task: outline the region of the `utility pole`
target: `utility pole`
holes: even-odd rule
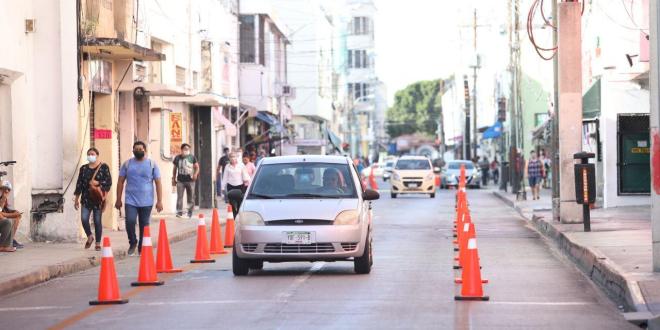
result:
[[[657,144],[660,140],[660,94],[658,90],[660,86],[660,63],[659,59],[660,51],[658,43],[660,40],[658,34],[660,31],[659,15],[660,7],[659,0],[649,0],[650,11],[649,24],[650,46],[650,102],[651,106],[650,117],[651,149],[651,177],[653,178],[651,184],[651,208],[652,242],[653,272],[660,272],[660,179],[658,179],[660,169],[660,165],[657,160],[660,155],[660,145]]]
[[[552,191],[552,209],[553,219],[556,221],[560,221],[560,195],[559,191],[560,187],[559,160],[559,104],[558,73],[559,68],[558,61],[558,57],[555,53],[553,59],[553,114],[551,132],[551,148],[552,152],[551,173],[552,181],[551,185]],[[558,27],[557,10],[557,4],[556,0],[552,0],[552,7],[553,37],[553,45],[557,45],[558,40],[557,25]]]
[[[477,10],[475,7],[474,11],[473,22],[474,55],[475,55],[473,66],[473,96],[472,94],[473,102],[473,125],[474,129],[473,134],[473,138],[474,140],[472,144],[473,150],[473,157],[477,157],[478,139],[477,112],[477,71],[480,67],[480,60],[479,56],[477,52]]]
[[[440,142],[439,147],[440,158],[444,160],[444,154],[446,150],[445,140],[444,127],[444,118],[443,113],[442,98],[445,92],[445,80],[440,78],[439,83],[439,94],[438,92],[439,106],[438,127],[437,131],[438,137]]]
[[[575,200],[574,164],[573,155],[582,150],[582,85],[581,28],[581,10],[582,2],[559,2],[558,7],[558,39],[557,48],[558,64],[559,116],[559,139],[560,193],[560,218],[562,223],[573,223],[582,222],[582,212]]]
[[[511,60],[510,67],[512,77],[510,111],[511,109],[510,121],[511,133],[509,151],[509,175],[512,191],[514,193],[518,193],[520,189],[521,176],[518,161],[519,156],[518,153],[518,133],[520,117],[518,118],[520,105],[519,85],[520,45],[520,0],[513,0],[513,17],[511,43]]]
[[[471,160],[471,145],[470,147],[471,142],[470,133],[471,129],[470,116],[470,99],[469,84],[467,74],[464,77],[464,89],[465,111],[465,124],[463,141],[464,149],[464,160]]]

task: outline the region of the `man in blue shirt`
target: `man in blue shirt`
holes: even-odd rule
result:
[[[136,141],[133,146],[133,150],[134,158],[129,159],[121,166],[117,186],[117,200],[114,207],[121,210],[122,204],[122,196],[124,189],[126,183],[125,211],[125,221],[129,244],[128,256],[135,256],[135,248],[138,247],[138,253],[141,252],[144,226],[149,225],[150,217],[154,202],[154,183],[156,188],[156,198],[157,196],[156,208],[157,212],[161,212],[163,208],[162,203],[162,191],[160,170],[155,162],[145,157],[146,149],[146,145],[140,141]],[[139,243],[136,238],[135,229],[136,223],[138,219],[140,232]]]

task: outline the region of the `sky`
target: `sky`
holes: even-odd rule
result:
[[[507,20],[506,7],[497,1],[488,0],[464,0],[460,1],[438,0],[408,0],[404,1],[384,0],[375,0],[377,11],[375,19],[376,53],[376,70],[379,77],[387,86],[389,107],[393,104],[394,94],[399,90],[416,81],[445,78],[466,66],[461,54],[466,54],[461,48],[472,47],[472,12],[475,4],[484,15],[480,15],[479,24],[487,24],[496,28]]]

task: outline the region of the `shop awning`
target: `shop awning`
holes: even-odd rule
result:
[[[598,79],[589,89],[583,96],[582,107],[583,115],[583,119],[591,119],[596,118],[600,115],[601,109],[601,79]]]
[[[491,139],[497,138],[501,136],[502,134],[503,127],[501,122],[497,121],[494,125],[488,128],[483,132],[482,136],[482,140]]]
[[[330,142],[336,150],[340,153],[342,153],[342,151],[341,144],[342,146],[341,138],[340,138],[329,129],[326,128],[327,135]]]
[[[236,136],[237,134],[237,129],[235,125],[227,118],[223,115],[221,109],[218,107],[213,107],[213,114],[214,120],[222,126],[228,136]]]
[[[286,129],[285,128],[279,120],[278,118],[271,114],[267,112],[263,111],[258,111],[255,118],[263,122],[264,122],[270,126],[270,131],[274,133],[281,134],[286,133]]]
[[[131,60],[154,61],[164,61],[166,58],[164,54],[155,51],[117,38],[86,38],[82,40],[83,52],[93,55],[96,57],[114,60]]]

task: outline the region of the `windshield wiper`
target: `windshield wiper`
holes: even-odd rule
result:
[[[295,198],[295,197],[306,198],[344,198],[341,196],[326,195],[307,193],[292,193],[294,194],[289,194],[282,196],[286,198],[292,197]]]
[[[258,194],[253,193],[249,194],[248,198],[252,198],[267,199],[271,199],[275,198],[275,197],[268,195]]]

